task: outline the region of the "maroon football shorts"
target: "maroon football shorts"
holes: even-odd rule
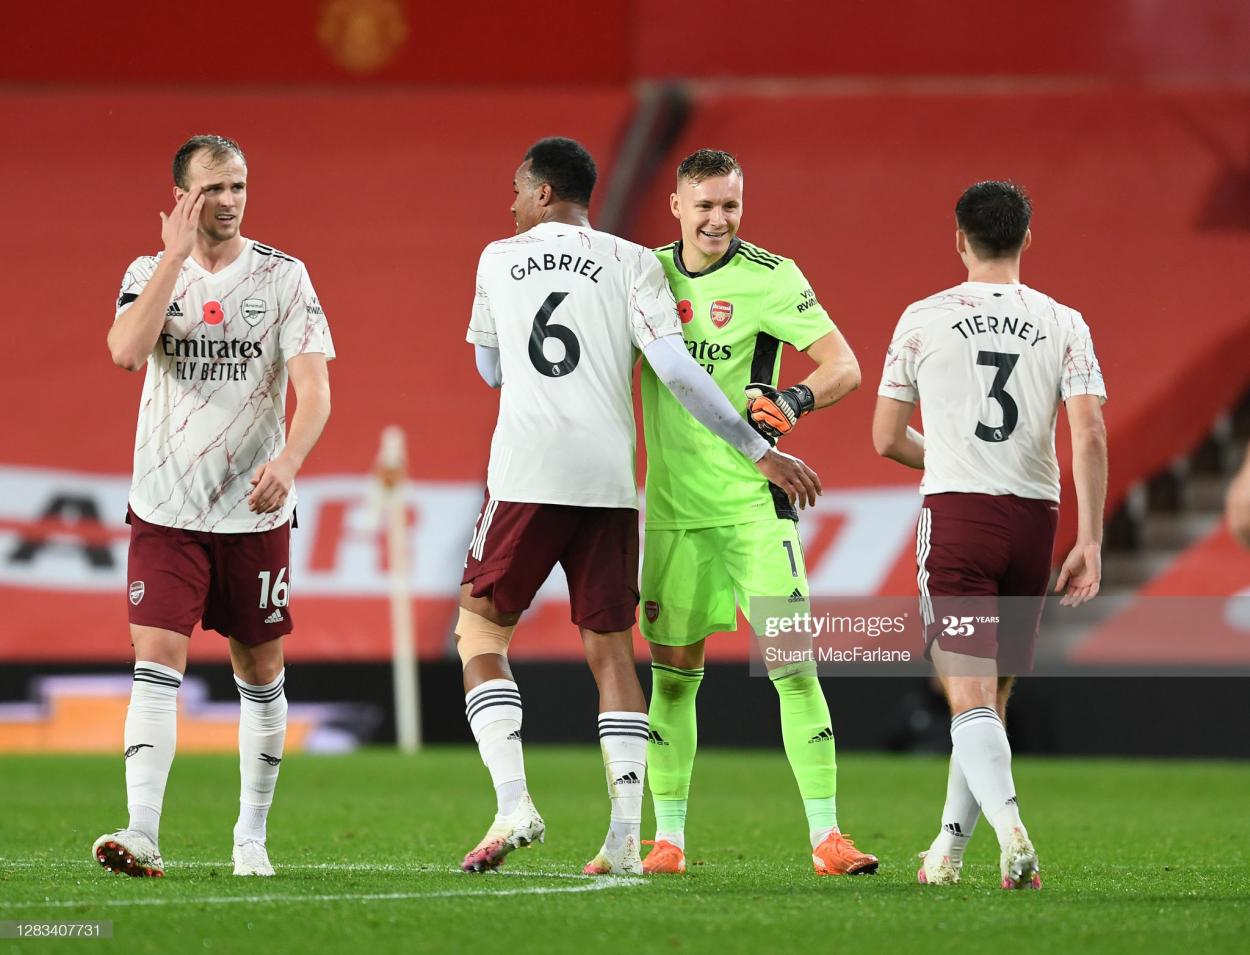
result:
[[[476,522],[461,584],[472,584],[472,597],[490,597],[498,610],[507,613],[525,611],[557,562],[562,566],[568,581],[572,622],[597,633],[629,630],[637,620],[639,548],[638,510],[630,508],[605,508],[492,500],[487,492],[483,509]]]
[[[133,625],[156,627],[190,636],[196,622],[249,646],[257,646],[290,633],[294,627],[288,604],[289,579],[290,522],[269,531],[233,534],[196,531],[151,524],[129,511],[127,518],[131,531],[128,564],[129,622]]]
[[[926,657],[934,639],[944,651],[997,660],[999,675],[1026,673],[1033,667],[1035,645],[1051,570],[1051,560],[1058,518],[1058,504],[1049,501],[978,493],[945,493],[926,496],[917,528],[918,583],[926,622]]]

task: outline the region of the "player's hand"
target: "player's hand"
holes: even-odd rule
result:
[[[185,259],[190,256],[194,248],[195,239],[198,232],[200,215],[204,202],[204,196],[201,189],[197,187],[180,198],[170,213],[160,212],[162,225],[161,234],[167,254]]]
[[[756,462],[757,468],[771,483],[782,489],[792,503],[796,503],[800,509],[815,505],[817,497],[823,492],[818,475],[799,458],[771,449]]]
[[[296,469],[284,455],[278,457],[258,467],[250,480],[253,489],[248,498],[249,509],[256,513],[269,513],[279,510],[283,506],[293,484]]]
[[[1055,593],[1065,593],[1060,602],[1061,606],[1076,607],[1092,599],[1099,591],[1101,576],[1101,546],[1097,543],[1083,543],[1078,541],[1063,563],[1055,587]]]
[[[1250,548],[1250,455],[1248,455],[1246,462],[1232,481],[1226,494],[1225,514],[1230,533],[1245,547]]]
[[[809,387],[799,384],[780,392],[767,383],[750,383],[746,389],[748,420],[757,431],[774,443],[781,437],[791,431],[801,416],[814,409],[814,395]]]

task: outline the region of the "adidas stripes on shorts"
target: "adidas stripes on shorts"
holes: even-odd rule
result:
[[[1049,581],[1059,508],[1055,502],[1013,496],[975,493],[944,493],[926,495],[917,527],[917,570],[922,613],[926,626],[926,657],[934,640],[945,651],[996,660],[1000,676],[1027,673],[1033,670],[1036,640]],[[982,622],[986,618],[997,618],[993,623]],[[996,597],[1014,598],[999,602]]]
[[[492,499],[488,493],[474,526],[461,583],[470,584],[472,597],[490,597],[498,610],[507,613],[525,611],[557,563],[561,565],[568,582],[572,623],[592,631],[604,633],[630,630],[635,623],[638,600],[639,519],[637,509],[504,501]]]
[[[293,625],[288,603],[290,584],[290,522],[267,531],[247,533],[217,533],[182,529],[149,523],[128,510],[127,521],[131,528],[128,562],[127,598],[131,625],[157,627],[189,636],[198,620],[205,630],[214,630],[252,647],[291,633]]]

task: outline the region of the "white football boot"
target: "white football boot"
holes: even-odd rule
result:
[[[610,835],[596,856],[583,867],[583,875],[642,875],[644,871],[639,848],[639,838],[633,834],[629,834],[624,839],[613,840]]]
[[[1041,889],[1040,867],[1036,852],[1031,842],[1020,828],[1016,828],[1001,852],[1000,860],[1001,888],[1006,889]]]
[[[929,850],[919,853],[921,865],[917,872],[917,879],[920,884],[935,885],[951,885],[959,883],[962,863],[955,863],[949,855],[938,855]]]
[[[125,829],[100,836],[92,846],[92,856],[106,871],[136,877],[164,877],[164,865],[157,846],[147,835],[134,829]]]
[[[486,834],[476,847],[465,856],[460,867],[464,872],[483,872],[498,868],[509,853],[516,849],[529,846],[535,842],[543,843],[545,836],[545,824],[528,793],[526,793],[517,808],[505,816],[497,814]]]
[[[271,877],[275,874],[274,870],[269,860],[266,847],[263,843],[256,840],[248,840],[234,845],[232,855],[235,876],[248,876]]]

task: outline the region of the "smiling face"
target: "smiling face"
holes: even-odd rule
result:
[[[689,269],[693,258],[699,267],[690,271],[704,271],[726,254],[739,228],[742,212],[743,181],[740,172],[732,172],[696,181],[685,178],[680,179],[670,201],[673,215],[680,221],[683,244],[683,259]]]
[[[201,190],[205,200],[201,211],[199,229],[203,238],[214,244],[226,242],[239,237],[246,202],[247,168],[240,156],[231,152],[221,159],[214,159],[208,150],[204,149],[191,156],[186,173],[186,190],[174,187],[175,199],[179,199],[188,191]]]

